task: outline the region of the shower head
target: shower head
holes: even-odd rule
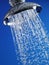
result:
[[[29,2],[25,2],[25,0],[9,0],[9,2],[12,7],[8,12],[4,18],[4,23],[7,22],[8,22],[8,17],[15,14],[19,13],[26,10],[33,9],[37,11],[39,14],[42,8],[41,7],[41,6],[35,3]]]

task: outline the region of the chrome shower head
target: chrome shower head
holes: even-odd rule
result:
[[[29,2],[25,2],[25,0],[9,0],[9,2],[12,7],[8,12],[4,18],[4,23],[7,22],[8,22],[8,16],[10,16],[21,12],[26,10],[33,9],[37,11],[39,13],[41,10],[42,9],[41,6],[35,3]]]

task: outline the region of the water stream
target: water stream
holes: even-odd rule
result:
[[[32,10],[27,10],[22,12],[9,17],[10,24],[9,22],[8,25],[10,25],[12,35],[15,47],[16,53],[17,56],[19,53],[19,57],[17,57],[18,61],[19,59],[20,61],[23,65],[49,65],[49,40],[47,36],[46,32],[43,26],[42,25],[43,22],[41,20],[37,12],[31,9]],[[19,62],[18,65],[20,64]]]

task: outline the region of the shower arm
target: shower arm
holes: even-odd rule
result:
[[[9,3],[13,8],[17,3],[21,3],[26,1],[24,0],[9,0]]]

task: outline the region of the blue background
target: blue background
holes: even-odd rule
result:
[[[0,0],[0,65],[17,65],[16,55],[14,46],[11,32],[10,27],[6,26],[4,26],[3,21],[3,19],[5,15],[10,8],[10,6],[8,0]],[[44,24],[46,31],[47,29],[47,35],[49,32],[49,0],[25,0],[27,1],[34,2],[40,4],[42,6],[42,10],[40,14],[40,16]]]

